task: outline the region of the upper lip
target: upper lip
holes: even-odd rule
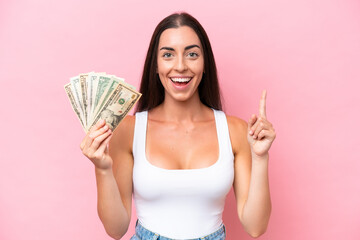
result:
[[[172,76],[169,78],[193,78],[190,76]]]

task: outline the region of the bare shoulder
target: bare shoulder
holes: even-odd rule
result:
[[[226,115],[229,131],[231,141],[234,154],[235,152],[236,154],[239,150],[243,145],[243,144],[247,144],[247,133],[248,123],[244,120],[235,116]]]
[[[241,130],[247,130],[248,123],[244,120],[235,116],[226,115],[228,124],[229,126],[229,128],[241,128],[237,130],[243,129]]]
[[[115,152],[115,156],[118,151],[120,151],[130,153],[132,153],[132,145],[134,133],[135,121],[135,116],[129,115],[127,115],[120,123],[115,130],[111,139],[109,147],[110,147],[110,154]]]

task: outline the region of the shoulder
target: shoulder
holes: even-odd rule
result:
[[[247,139],[248,123],[244,120],[235,116],[226,115],[229,130],[230,138],[232,144],[233,152],[236,154],[243,145],[243,144],[247,144]]]
[[[230,134],[237,134],[235,135],[242,134],[240,135],[245,134],[246,136],[248,125],[248,123],[244,120],[235,116],[232,116],[226,115],[228,125]]]
[[[115,130],[114,129],[113,135],[110,141],[110,149],[112,149],[114,153],[115,152],[119,151],[119,150],[128,152],[132,152],[132,144],[134,135],[135,121],[135,116],[131,115],[127,115],[119,124]]]
[[[127,115],[120,123],[113,133],[114,136],[126,134],[126,135],[131,134],[129,135],[133,134],[134,129],[135,125],[135,116],[133,115]]]

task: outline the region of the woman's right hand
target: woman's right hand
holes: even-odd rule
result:
[[[80,145],[80,147],[84,155],[92,161],[96,168],[103,170],[107,170],[112,168],[113,161],[109,155],[108,144],[111,138],[112,134],[111,129],[105,124],[105,120],[100,120],[97,124],[92,127],[86,135]]]

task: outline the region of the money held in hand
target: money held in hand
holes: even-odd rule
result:
[[[125,82],[125,80],[116,76],[103,73],[90,72],[90,73],[81,74],[78,76],[70,78],[70,82],[64,86],[67,95],[70,101],[71,105],[79,120],[85,132],[88,132],[92,126],[96,124],[100,119],[104,119],[111,130],[113,131],[134,106],[141,96],[141,93],[137,92],[133,86]]]

